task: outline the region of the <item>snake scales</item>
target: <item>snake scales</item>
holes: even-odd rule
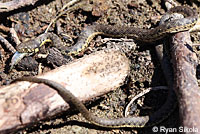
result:
[[[153,29],[143,29],[134,27],[126,26],[115,26],[99,24],[95,25],[88,26],[84,28],[80,35],[76,44],[71,47],[70,48],[65,46],[63,42],[55,34],[51,33],[46,33],[42,34],[36,38],[20,44],[16,48],[18,52],[23,53],[28,53],[35,52],[39,51],[39,48],[47,42],[52,42],[52,45],[56,47],[61,50],[63,54],[72,55],[77,55],[81,52],[82,52],[87,48],[89,43],[96,35],[101,34],[106,36],[121,37],[128,37],[145,42],[153,42],[157,40],[161,39],[167,35],[167,34],[179,32],[187,30],[194,26],[196,24],[198,17],[196,12],[190,8],[188,7],[179,6],[174,8],[173,8],[168,11],[165,16],[168,14],[177,13],[183,14],[186,17],[184,18],[170,21],[162,24]]]
[[[76,55],[85,50],[92,38],[98,34],[108,35],[106,36],[122,37],[127,36],[141,41],[148,42],[153,42],[162,38],[169,34],[178,32],[188,30],[195,25],[198,18],[197,13],[188,7],[179,6],[171,9],[165,14],[179,13],[183,14],[185,18],[170,21],[160,25],[153,29],[141,29],[133,27],[120,26],[98,25],[93,25],[85,28],[82,32],[78,41],[75,45],[70,48],[66,49],[66,47],[62,45],[58,45],[58,42],[61,43],[59,38],[55,35],[50,33],[46,33],[39,36],[36,39],[23,43],[17,47],[17,51],[22,53],[26,53],[30,52],[30,53],[39,51],[39,48],[47,42],[53,42],[52,44],[57,47],[61,50],[63,54]],[[163,107],[155,113],[149,116],[131,117],[127,117],[115,119],[110,119],[100,118],[96,116],[89,112],[83,104],[72,94],[61,85],[53,81],[32,77],[23,77],[15,80],[16,81],[27,81],[40,83],[44,83],[56,89],[66,102],[71,102],[82,114],[87,120],[99,126],[106,127],[116,128],[123,127],[138,127],[151,126],[158,123],[164,119],[169,115],[169,111],[171,111],[173,106],[172,106],[174,94],[169,92],[168,99],[165,105],[170,107]]]

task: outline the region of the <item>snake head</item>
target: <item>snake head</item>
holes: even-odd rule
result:
[[[39,48],[41,44],[39,41],[35,40],[30,40],[25,42],[24,42],[18,45],[16,48],[19,53],[35,53],[39,51]]]

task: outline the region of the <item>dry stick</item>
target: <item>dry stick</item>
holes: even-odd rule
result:
[[[128,104],[125,109],[125,116],[126,118],[129,114],[128,110],[129,110],[131,105],[132,105],[135,100],[142,96],[143,96],[153,90],[154,90],[154,91],[163,89],[167,90],[169,88],[165,86],[158,86],[156,87],[151,87],[144,90],[132,98],[130,102]]]
[[[3,25],[0,25],[0,31],[7,32],[7,33],[10,32],[10,28]]]
[[[7,2],[4,3],[0,3],[0,12],[8,12],[13,10],[16,9],[23,7],[27,5],[33,5],[39,0],[15,0]]]
[[[1,24],[0,29],[3,30],[5,32],[9,32],[11,35],[11,37],[13,40],[17,45],[21,43],[19,39],[15,30],[13,29],[15,28],[9,28],[2,25]],[[13,44],[11,44],[6,40],[8,39],[6,39],[2,36],[0,34],[0,42],[4,44],[6,48],[14,54],[16,51],[16,49],[11,45]]]
[[[69,2],[63,6],[61,10],[60,10],[56,16],[50,23],[47,28],[46,27],[45,33],[47,33],[49,29],[53,24],[54,22],[55,24],[56,20],[65,14],[72,11],[77,9],[81,7],[80,6],[83,4],[81,3],[77,3],[81,1],[81,0],[80,0],[73,0]],[[86,1],[84,0],[82,0],[82,1]],[[74,5],[75,4],[77,5]],[[75,6],[72,6],[73,5]],[[71,6],[73,7],[70,7]]]
[[[181,121],[182,125],[186,128],[186,127],[191,129],[193,128],[192,132],[200,131],[200,120],[199,116],[200,112],[200,90],[198,86],[196,75],[196,68],[198,63],[197,61],[197,57],[196,55],[191,49],[192,42],[191,41],[189,32],[182,32],[174,35],[171,39],[171,53],[174,71],[174,77],[175,79],[174,84],[174,88],[179,100],[179,109]]]
[[[4,44],[7,49],[13,53],[17,52],[16,51],[15,49],[12,45],[12,44],[9,43],[4,37],[0,35],[0,42]]]
[[[19,45],[21,42],[18,37],[17,33],[14,28],[10,28],[10,31],[11,37],[16,44],[17,45]]]

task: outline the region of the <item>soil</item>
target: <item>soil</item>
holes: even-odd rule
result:
[[[126,84],[112,92],[103,96],[96,101],[87,105],[90,111],[101,117],[110,117],[114,118],[124,116],[124,109],[132,97],[149,87],[160,86],[166,86],[163,74],[155,53],[154,46],[150,45],[146,45],[142,46],[137,44],[136,46],[134,40],[124,39],[116,39],[98,36],[90,44],[90,46],[84,54],[89,54],[95,51],[109,47],[116,47],[122,49],[130,59],[131,63],[131,72]],[[153,28],[157,26],[160,18],[166,11],[163,1],[159,0],[94,0],[85,5],[81,5],[77,10],[77,8],[66,15],[59,18],[56,24],[51,27],[49,31],[56,33],[64,33],[73,39],[74,43],[79,36],[80,32],[85,26],[97,23],[115,25],[125,25],[134,26],[142,28]],[[6,26],[14,28],[18,34],[19,38],[22,42],[28,39],[36,37],[44,32],[48,25],[62,7],[64,5],[70,1],[68,0],[58,0],[54,1],[40,1],[34,6],[25,7],[5,15],[5,19],[2,23]],[[141,128],[107,129],[94,126],[90,124],[77,112],[71,112],[71,110],[50,120],[40,122],[31,128],[28,128],[18,133],[23,134],[27,133],[32,134],[60,134],[64,133],[71,134],[86,134],[84,133],[93,134],[113,134],[117,133],[124,134],[138,133],[136,134],[154,133],[151,128]],[[153,91],[142,97],[137,100],[131,110],[133,115],[151,114],[160,108],[165,101],[167,94],[167,90],[160,90],[158,91]],[[8,67],[13,54],[7,50],[4,46],[0,46],[0,85],[7,85],[11,80],[24,75],[37,75],[38,73],[37,69],[33,69],[26,71],[21,71],[20,67],[16,67],[12,72],[8,72]],[[178,107],[168,118],[156,126],[158,127],[173,128],[177,128],[180,126],[179,120]],[[32,56],[37,62],[42,62],[43,72],[53,69],[56,66],[42,60],[36,56]],[[198,9],[199,3],[195,0],[191,2],[188,1],[174,0],[179,5],[185,5]],[[72,41],[68,41],[68,45],[73,45]],[[194,34],[192,38],[195,42],[196,37]],[[7,36],[4,32],[0,34]]]

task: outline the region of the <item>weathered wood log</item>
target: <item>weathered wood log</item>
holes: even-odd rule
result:
[[[184,133],[199,133],[200,131],[200,89],[197,82],[196,73],[196,68],[198,63],[196,54],[192,51],[192,43],[191,41],[189,32],[183,32],[175,34],[172,38],[171,47],[171,53],[174,71],[174,77],[175,79],[174,84],[174,88],[179,100],[179,109],[182,126],[185,130]]]
[[[37,77],[53,80],[61,84],[71,91],[74,95],[84,102],[106,93],[113,90],[122,85],[125,78],[129,72],[129,60],[125,55],[118,51],[112,49],[108,51],[100,51],[90,55],[86,56],[68,64],[60,67]],[[61,112],[66,111],[69,107],[62,98],[58,95],[56,91],[46,85],[27,82],[19,82],[6,86],[0,89],[0,133],[8,133],[17,129],[26,127],[35,122],[42,119],[48,118]]]
[[[2,3],[0,1],[0,12],[7,12],[23,7],[29,5],[33,5],[39,0],[13,0],[8,2]]]

